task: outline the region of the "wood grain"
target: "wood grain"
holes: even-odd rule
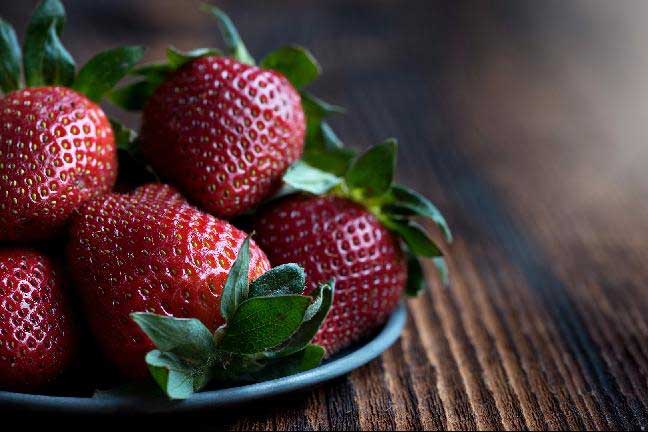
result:
[[[349,113],[332,122],[348,145],[365,147],[391,135],[400,138],[400,180],[432,197],[447,215],[457,238],[447,250],[453,282],[450,288],[441,287],[428,264],[429,289],[421,298],[409,301],[409,320],[400,340],[379,359],[341,379],[300,394],[229,411],[186,416],[197,429],[267,430],[478,429],[648,429],[648,182],[646,178],[647,64],[641,55],[646,7],[635,3],[614,7],[586,2],[521,2],[345,1],[307,2],[293,0],[280,2],[218,1],[235,18],[253,53],[261,54],[282,43],[297,42],[311,47],[327,71],[313,91],[349,108]],[[90,1],[67,1],[71,17],[65,39],[81,59],[100,47],[128,42],[148,43],[150,59],[161,57],[165,45],[172,42],[183,49],[212,44],[217,35],[212,21],[198,14],[195,1]],[[27,10],[22,2],[2,2],[0,15],[24,24]]]

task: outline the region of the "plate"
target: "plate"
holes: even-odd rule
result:
[[[227,407],[305,389],[343,375],[375,359],[398,339],[406,321],[406,308],[402,301],[380,332],[370,340],[326,361],[320,366],[309,371],[278,379],[242,386],[200,392],[185,400],[179,401],[169,400],[163,396],[155,396],[148,393],[144,395],[128,392],[120,393],[115,391],[99,392],[93,397],[72,397],[37,395],[0,391],[0,407],[24,410],[75,413],[129,413],[182,412],[211,408]]]

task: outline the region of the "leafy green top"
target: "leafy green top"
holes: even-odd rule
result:
[[[199,58],[207,56],[221,56],[226,55],[245,64],[255,65],[256,63],[243,42],[231,19],[220,9],[213,5],[203,4],[201,9],[215,17],[225,43],[225,51],[215,48],[199,48],[188,51],[181,51],[173,47],[167,49],[167,57],[164,62],[147,64],[135,69],[130,73],[138,78],[135,82],[115,90],[110,95],[110,100],[116,105],[128,110],[138,111],[142,109],[157,87],[175,71],[187,63]],[[284,75],[295,88],[300,90],[305,112],[309,112],[319,116],[319,118],[308,119],[313,125],[308,131],[314,131],[316,123],[318,128],[323,116],[328,113],[341,111],[341,108],[323,102],[302,90],[321,74],[321,67],[312,54],[304,48],[296,45],[288,45],[271,52],[264,57],[259,63],[259,67],[276,71]],[[315,136],[315,131],[310,134]]]
[[[27,28],[23,47],[21,51],[14,28],[8,23],[0,18],[0,87],[5,94],[26,86],[30,87],[54,85],[60,85],[70,87],[86,95],[90,99],[97,102],[120,80],[124,77],[143,56],[144,50],[141,46],[129,46],[112,49],[101,53],[91,58],[75,77],[75,63],[72,57],[62,44],[60,37],[66,20],[65,9],[59,0],[42,0],[34,11]],[[21,76],[21,62],[24,73],[24,82]]]
[[[228,276],[221,299],[221,313],[227,322],[212,334],[200,320],[169,317],[144,312],[132,313],[132,318],[148,336],[157,348],[146,355],[145,359],[153,378],[170,399],[184,399],[203,388],[212,380],[223,382],[258,381],[272,379],[308,370],[318,366],[325,353],[323,347],[309,344],[324,320],[332,304],[334,287],[333,281],[320,286],[313,297],[303,295],[305,284],[304,270],[293,263],[273,268],[250,284],[248,280],[249,258],[249,237],[243,243]]]
[[[430,219],[440,228],[448,242],[452,242],[452,234],[442,214],[429,200],[420,194],[406,187],[393,182],[396,164],[397,142],[391,138],[358,156],[352,150],[344,148],[334,139],[325,138],[321,141],[315,140],[307,141],[303,159],[291,166],[284,176],[286,186],[282,192],[284,194],[294,191],[301,191],[313,194],[333,194],[350,199],[363,205],[370,211],[389,229],[399,235],[407,246],[408,260],[408,281],[406,291],[408,295],[417,295],[425,286],[421,266],[417,257],[432,258],[444,283],[448,284],[448,270],[441,250],[431,239],[423,227],[415,222],[411,217],[420,216]],[[319,128],[325,137],[329,129],[327,125],[320,124]]]

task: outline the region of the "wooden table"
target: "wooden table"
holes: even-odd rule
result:
[[[448,249],[453,285],[447,290],[436,281],[428,265],[429,290],[419,299],[409,301],[410,318],[399,342],[377,360],[343,378],[308,392],[230,411],[188,416],[189,424],[238,429],[620,429],[648,427],[648,189],[646,178],[648,95],[644,21],[647,5],[579,2],[449,3],[429,1],[280,1],[276,2],[219,1],[233,16],[253,53],[261,54],[278,45],[294,41],[312,48],[327,72],[313,89],[328,100],[348,107],[350,112],[333,123],[348,145],[365,147],[391,135],[400,138],[400,180],[432,197],[445,212],[457,237]],[[72,51],[85,58],[94,49],[120,43],[146,42],[150,59],[160,57],[168,42],[185,49],[218,41],[215,24],[198,12],[194,2],[126,0],[91,2],[67,1],[71,20],[65,37]],[[2,2],[0,14],[24,24],[26,12],[21,2]]]

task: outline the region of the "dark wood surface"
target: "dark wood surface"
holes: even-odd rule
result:
[[[295,42],[311,47],[327,72],[313,89],[324,98],[349,108],[348,114],[333,121],[347,145],[364,147],[391,135],[400,138],[400,180],[432,197],[447,215],[457,239],[448,249],[453,285],[447,290],[438,283],[428,265],[429,289],[421,298],[409,301],[409,320],[400,340],[381,358],[343,378],[306,392],[233,410],[188,416],[187,421],[199,429],[495,429],[629,429],[648,428],[648,181],[646,177],[648,101],[645,18],[647,6],[640,3],[548,2],[296,1],[222,1],[257,56],[282,43]],[[196,1],[67,1],[70,17],[65,41],[81,59],[100,47],[140,41],[150,46],[149,58],[159,58],[169,42],[186,49],[218,41],[215,24],[198,12]],[[0,13],[25,28],[28,2],[1,2]]]

